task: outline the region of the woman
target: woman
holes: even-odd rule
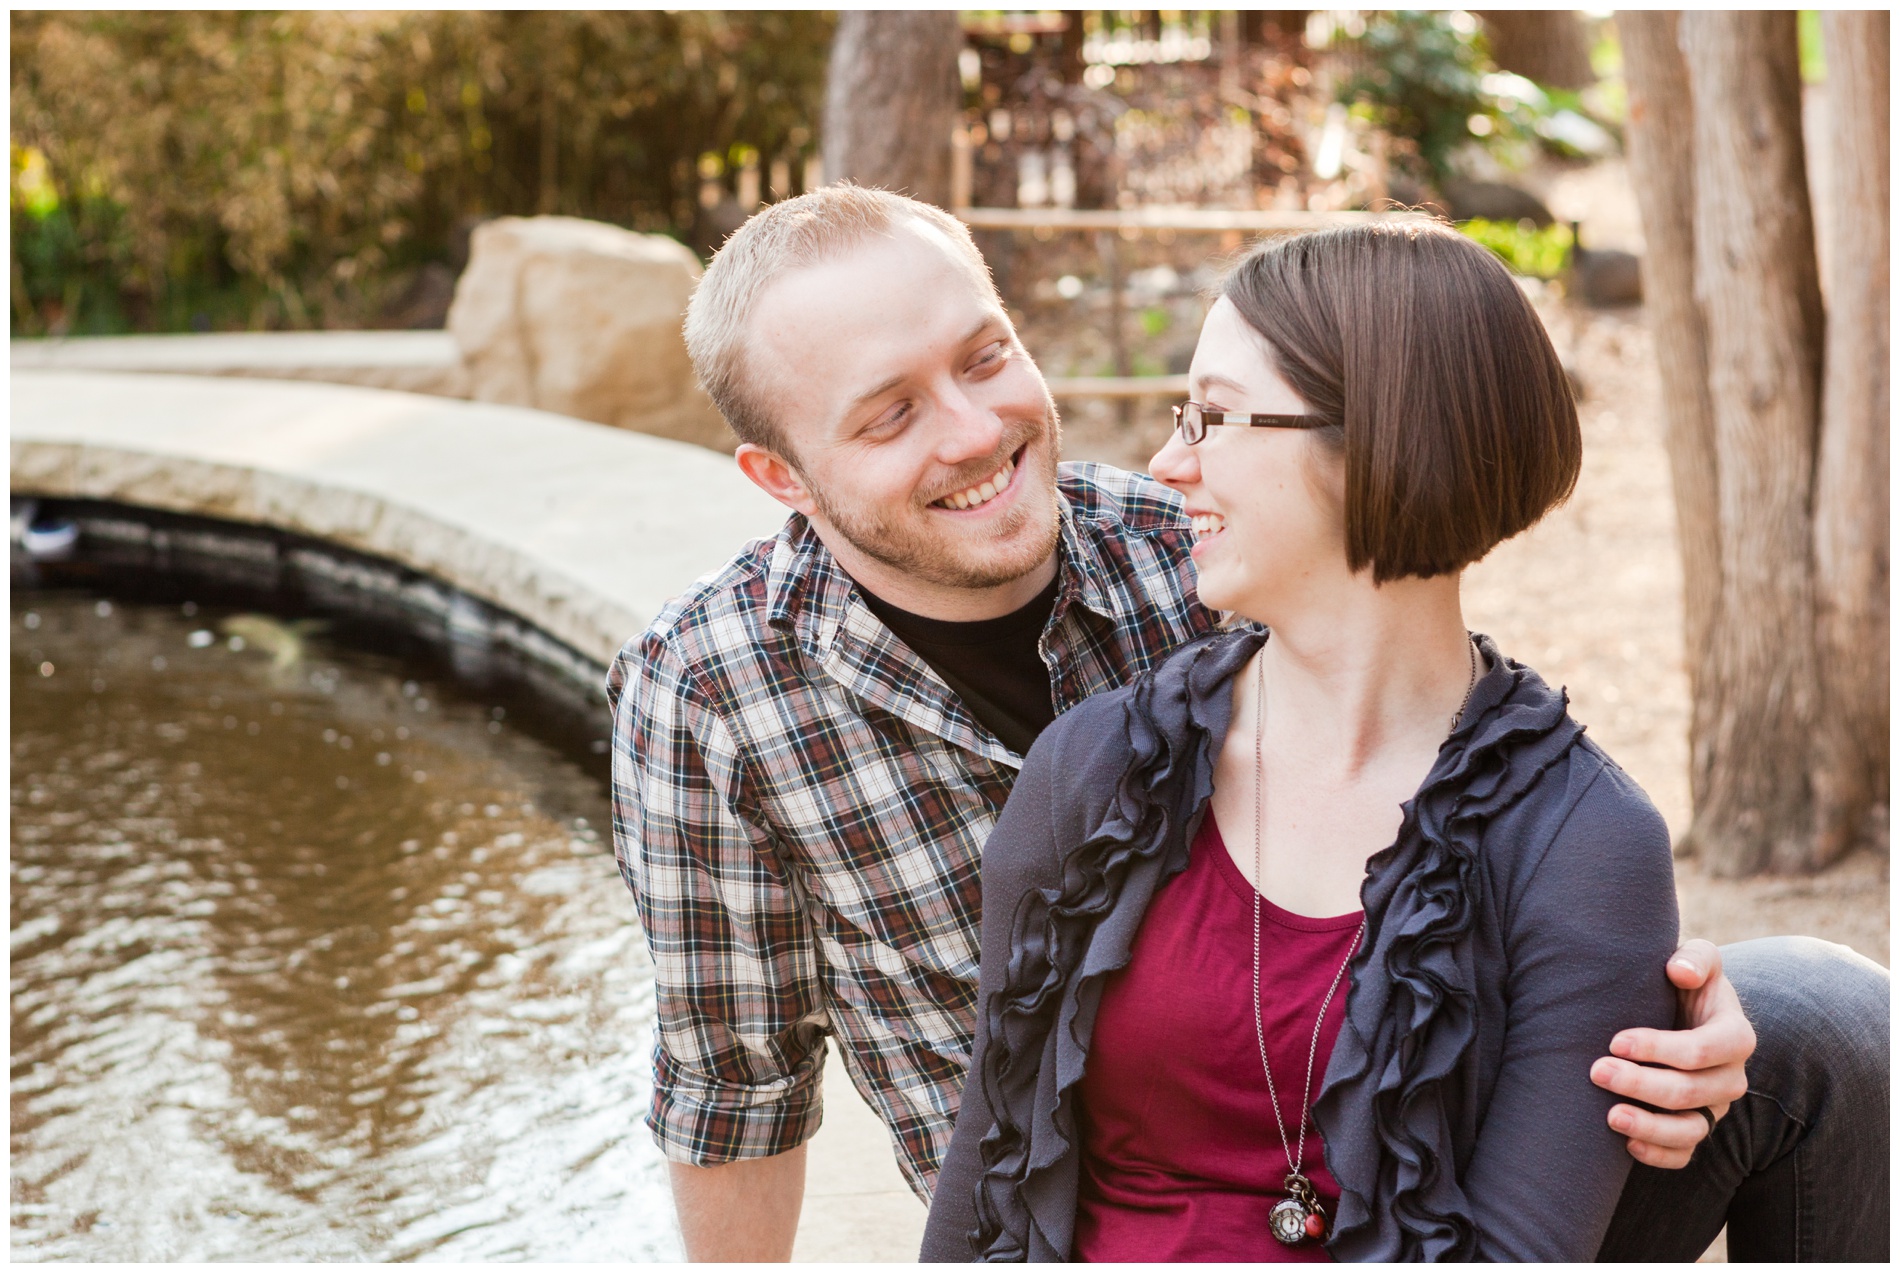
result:
[[[1671,1024],[1673,993],[1659,971],[1678,936],[1667,831],[1648,800],[1566,713],[1566,698],[1463,626],[1459,572],[1569,495],[1580,465],[1580,434],[1563,371],[1534,312],[1493,256],[1441,225],[1408,222],[1341,229],[1262,248],[1235,269],[1207,320],[1189,377],[1195,394],[1150,470],[1186,499],[1203,604],[1255,622],[1190,645],[1129,688],[1092,699],[1055,722],[1033,749],[985,853],[982,969],[973,1067],[926,1231],[925,1260],[1591,1259],[1631,1165],[1587,1070],[1619,1027]]]

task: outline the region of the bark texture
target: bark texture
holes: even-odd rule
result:
[[[1493,59],[1500,68],[1553,87],[1581,90],[1596,81],[1590,64],[1587,37],[1577,11],[1534,10],[1474,11],[1484,24]]]
[[[1064,82],[1070,84],[1080,84],[1087,65],[1083,55],[1086,31],[1085,26],[1086,11],[1061,11],[1066,24],[1061,34],[1058,70]]]
[[[962,98],[957,62],[963,39],[956,11],[912,11],[845,11],[839,15],[830,58],[824,123],[823,164],[826,181],[846,180],[899,192],[942,206],[950,204],[951,140]]]
[[[1678,13],[1671,11],[1621,11],[1616,18],[1629,96],[1627,154],[1648,245],[1642,260],[1642,286],[1659,362],[1684,586],[1684,650],[1691,691],[1690,784],[1693,805],[1701,807],[1707,795],[1712,757],[1711,732],[1721,680],[1711,665],[1711,637],[1722,589],[1716,446],[1709,388],[1706,326],[1694,289],[1694,129],[1688,73],[1677,40]],[[1693,840],[1685,836],[1677,852],[1694,852]]]
[[[1714,761],[1692,834],[1712,872],[1733,875],[1811,867],[1814,829],[1810,746],[1817,708],[1811,513],[1822,350],[1822,309],[1802,143],[1795,15],[1792,11],[1693,11],[1682,14],[1677,34],[1689,72],[1694,120],[1696,288],[1707,323],[1710,391],[1717,445],[1722,591],[1712,638],[1712,667],[1721,684],[1711,738]]]
[[[1889,746],[1889,558],[1890,300],[1889,15],[1883,11],[1825,11],[1822,16],[1828,109],[1826,192],[1833,236],[1828,258],[1826,357],[1821,403],[1822,426],[1814,493],[1814,568],[1817,640],[1823,711],[1812,760],[1816,818],[1814,865],[1833,860],[1858,840],[1874,802],[1886,800]]]

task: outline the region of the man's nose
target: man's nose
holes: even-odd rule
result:
[[[1197,482],[1200,477],[1198,451],[1184,442],[1178,428],[1170,432],[1165,443],[1149,462],[1148,468],[1152,477],[1165,484],[1177,488]]]
[[[1003,441],[1004,425],[998,414],[975,401],[959,387],[944,393],[939,400],[942,423],[938,454],[939,461],[948,466],[994,456]]]

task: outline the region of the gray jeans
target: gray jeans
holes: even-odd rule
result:
[[[1749,1087],[1684,1169],[1669,1171],[1636,1165],[1629,1178],[1598,1257],[1600,1261],[1694,1261],[1727,1223],[1730,1261],[1886,1261],[1889,1257],[1889,1115],[1890,977],[1888,971],[1844,947],[1810,938],[1782,936],[1722,947],[1723,964],[1759,1040],[1747,1067]]]

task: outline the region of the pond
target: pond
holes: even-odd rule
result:
[[[609,847],[608,802],[597,756],[521,726],[532,706],[471,688],[442,666],[349,642],[349,624],[280,619],[228,605],[19,588],[12,596],[11,1255],[20,1260],[644,1260],[680,1258],[661,1159],[643,1123],[650,1090],[652,969]]]

